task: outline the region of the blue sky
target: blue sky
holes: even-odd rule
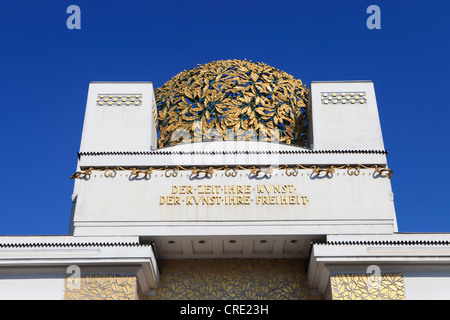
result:
[[[450,185],[447,169],[450,158],[449,144],[450,130],[449,122],[450,44],[450,1],[351,0],[335,1],[107,1],[63,0],[51,1],[2,1],[0,8],[0,81],[1,104],[0,131],[1,168],[0,189],[0,235],[68,234],[73,181],[69,178],[76,168],[89,81],[152,81],[157,88],[178,73],[209,61],[227,59],[245,59],[268,64],[299,78],[309,87],[311,81],[346,80],[370,80],[374,82],[389,167],[395,171],[391,180],[400,232],[450,232],[450,211],[448,204]],[[366,27],[367,7],[374,4],[381,8],[381,30],[370,30]],[[81,30],[68,30],[66,8],[73,3],[81,8]]]

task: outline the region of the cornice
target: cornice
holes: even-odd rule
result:
[[[152,246],[152,242],[142,242],[144,243],[136,242],[72,242],[68,243],[60,242],[61,243],[55,242],[47,242],[45,243],[0,243],[0,248],[31,248],[35,247],[44,248],[61,248],[84,247],[147,247]]]
[[[79,159],[83,156],[105,156],[128,155],[148,155],[152,156],[167,155],[235,155],[242,154],[246,155],[257,154],[328,154],[380,154],[387,155],[389,151],[383,150],[267,150],[261,150],[251,151],[247,150],[233,151],[169,151],[160,150],[156,151],[90,151],[78,152],[77,155]]]
[[[405,245],[409,246],[420,245],[450,245],[450,241],[442,240],[443,241],[437,240],[390,240],[382,241],[384,240],[374,241],[360,241],[354,240],[352,241],[322,241],[312,242],[313,245],[329,245],[333,246],[346,245],[391,245],[395,246],[396,245]]]

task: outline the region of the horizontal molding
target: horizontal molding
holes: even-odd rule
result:
[[[66,243],[51,242],[47,243],[0,243],[0,248],[30,248],[32,247],[57,248],[85,247],[147,247],[153,244],[150,242],[141,242],[143,243],[135,242],[107,242],[109,243],[101,242],[80,242]]]
[[[99,156],[122,155],[156,155],[154,156],[163,155],[222,155],[245,154],[380,154],[387,155],[389,151],[383,150],[280,150],[258,151],[253,151],[244,150],[240,151],[106,151],[78,152],[77,154],[79,159],[83,156]]]
[[[450,245],[450,241],[428,240],[416,240],[418,241],[410,240],[393,240],[395,241],[390,240],[370,241],[358,241],[322,241],[312,242],[313,245],[357,245],[405,245]]]

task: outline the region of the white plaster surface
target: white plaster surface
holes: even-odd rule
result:
[[[155,144],[155,128],[153,114],[154,97],[153,84],[149,82],[135,82],[131,83],[123,82],[91,82],[89,87],[83,131],[81,142],[80,151],[119,151],[142,150],[150,150],[151,146]],[[142,94],[142,105],[138,106],[97,106],[97,94]]]
[[[345,169],[336,169],[333,174],[317,176],[311,169],[299,170],[297,176],[288,176],[286,170],[277,170],[265,176],[252,177],[249,170],[239,170],[236,177],[226,177],[225,171],[215,170],[211,176],[195,176],[189,171],[179,171],[177,175],[168,177],[165,171],[153,171],[150,176],[132,177],[129,170],[117,171],[114,177],[107,177],[113,172],[95,171],[88,177],[75,180],[72,199],[71,236],[55,236],[0,237],[0,299],[63,299],[65,269],[73,263],[96,272],[129,272],[137,274],[141,288],[147,292],[158,286],[159,276],[156,258],[150,246],[123,246],[119,243],[137,243],[141,239],[152,240],[164,258],[193,258],[236,257],[310,257],[308,278],[313,289],[329,297],[329,275],[333,272],[362,272],[371,264],[379,265],[383,272],[404,272],[406,299],[450,299],[450,251],[448,245],[373,243],[369,241],[449,241],[450,234],[398,234],[390,179],[363,168],[357,177]],[[383,151],[384,147],[373,83],[369,81],[315,82],[311,83],[312,119],[312,149],[256,142],[216,142],[177,146],[156,150],[156,130],[153,115],[154,98],[153,85],[149,82],[94,82],[90,84],[77,169],[122,167],[238,165],[261,166],[291,164],[330,166],[365,164],[387,167],[386,154],[357,152],[362,150]],[[367,95],[367,104],[321,105],[320,92],[362,92]],[[134,94],[143,95],[142,106],[96,106],[97,94]],[[250,199],[248,205],[224,204],[225,186],[248,186]],[[308,203],[286,204],[255,204],[258,196],[286,196],[305,197]],[[220,204],[187,204],[186,196],[221,196]],[[161,205],[161,197],[179,196],[180,205]],[[192,195],[173,193],[173,187],[189,186],[195,190]],[[217,186],[219,193],[201,194],[197,191],[206,185]],[[331,241],[351,244],[324,244],[311,246],[311,241],[326,238]],[[288,186],[290,193],[274,193],[273,186]],[[258,193],[258,187],[271,188],[269,192]],[[171,154],[151,154],[150,151],[175,152]],[[223,151],[238,151],[238,154],[219,154]],[[286,152],[270,154],[264,153],[272,150]],[[125,154],[143,150],[146,154]],[[117,152],[113,154],[94,154],[97,152]],[[324,150],[338,151],[329,153],[316,152]],[[189,153],[201,150],[202,155]],[[248,154],[244,151],[261,152]]]
[[[311,82],[313,146],[314,149],[323,150],[334,150],[338,149],[347,150],[384,150],[384,146],[374,88],[372,81],[355,81],[351,82]],[[343,105],[339,104],[321,104],[321,92],[365,92],[367,99],[367,104],[348,104]]]
[[[60,276],[44,275],[40,274],[39,270],[37,270],[33,273],[14,275],[0,268],[0,300],[62,300],[64,296],[64,284],[65,278]]]
[[[115,234],[115,227],[121,226],[130,228],[134,225],[156,227],[161,223],[174,223],[174,232],[177,222],[185,226],[201,222],[213,223],[219,226],[226,222],[239,224],[249,222],[270,226],[272,222],[287,224],[307,223],[341,226],[348,223],[347,230],[343,233],[368,233],[367,229],[358,230],[357,224],[368,224],[378,221],[387,225],[383,233],[394,232],[395,212],[391,194],[390,182],[388,178],[375,175],[373,169],[362,170],[359,176],[349,176],[346,169],[335,171],[332,177],[318,177],[310,170],[300,170],[296,177],[286,176],[285,170],[275,171],[270,177],[252,178],[248,170],[240,170],[237,177],[226,177],[223,171],[217,171],[209,178],[193,179],[190,171],[180,171],[176,177],[166,177],[165,171],[156,171],[149,177],[136,178],[131,176],[129,171],[118,171],[114,178],[105,176],[104,172],[94,172],[88,179],[80,179],[74,218],[75,234],[79,234],[83,223],[93,223],[97,226],[111,227],[109,231]],[[225,197],[235,197],[242,194],[226,194],[225,186],[249,185],[249,205],[225,205]],[[174,187],[192,185],[192,194],[173,193]],[[218,186],[219,193],[200,194],[200,189],[206,186]],[[165,202],[168,197],[180,196],[179,205],[161,204],[161,196]],[[286,195],[295,197],[296,204],[281,205],[281,197]],[[215,204],[203,204],[203,197],[221,196],[219,206],[215,198]],[[272,186],[285,186],[293,192],[277,193]],[[272,196],[274,204],[262,204],[262,196]],[[95,235],[96,228],[92,228],[91,235]],[[375,222],[374,231],[380,232]],[[201,202],[195,205],[194,198]],[[304,205],[302,196],[307,197]],[[117,228],[118,235],[131,235],[121,234]],[[233,227],[229,233],[234,234]],[[267,193],[267,188],[273,189]],[[188,196],[191,200],[188,206]]]

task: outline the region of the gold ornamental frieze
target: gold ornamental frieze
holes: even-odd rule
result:
[[[392,169],[387,168],[376,165],[367,166],[362,164],[356,165],[347,165],[322,167],[317,165],[305,166],[299,164],[295,165],[286,165],[262,167],[258,166],[243,166],[239,165],[233,166],[211,166],[205,167],[189,166],[191,167],[177,166],[172,167],[166,166],[159,166],[143,168],[127,168],[119,166],[111,168],[108,167],[98,168],[93,167],[75,172],[70,178],[73,179],[87,179],[95,172],[103,172],[106,178],[115,178],[118,171],[129,171],[131,176],[137,178],[141,178],[150,177],[154,171],[163,171],[165,177],[176,177],[180,171],[191,171],[191,178],[198,178],[211,177],[216,171],[223,171],[226,177],[236,177],[239,171],[244,170],[249,170],[249,178],[254,178],[269,177],[273,174],[275,170],[282,170],[289,177],[293,177],[297,176],[300,170],[311,170],[313,177],[323,177],[325,176],[332,177],[336,170],[345,169],[349,176],[359,176],[362,169],[373,169],[373,175],[376,176],[386,177],[390,179],[393,173]]]

